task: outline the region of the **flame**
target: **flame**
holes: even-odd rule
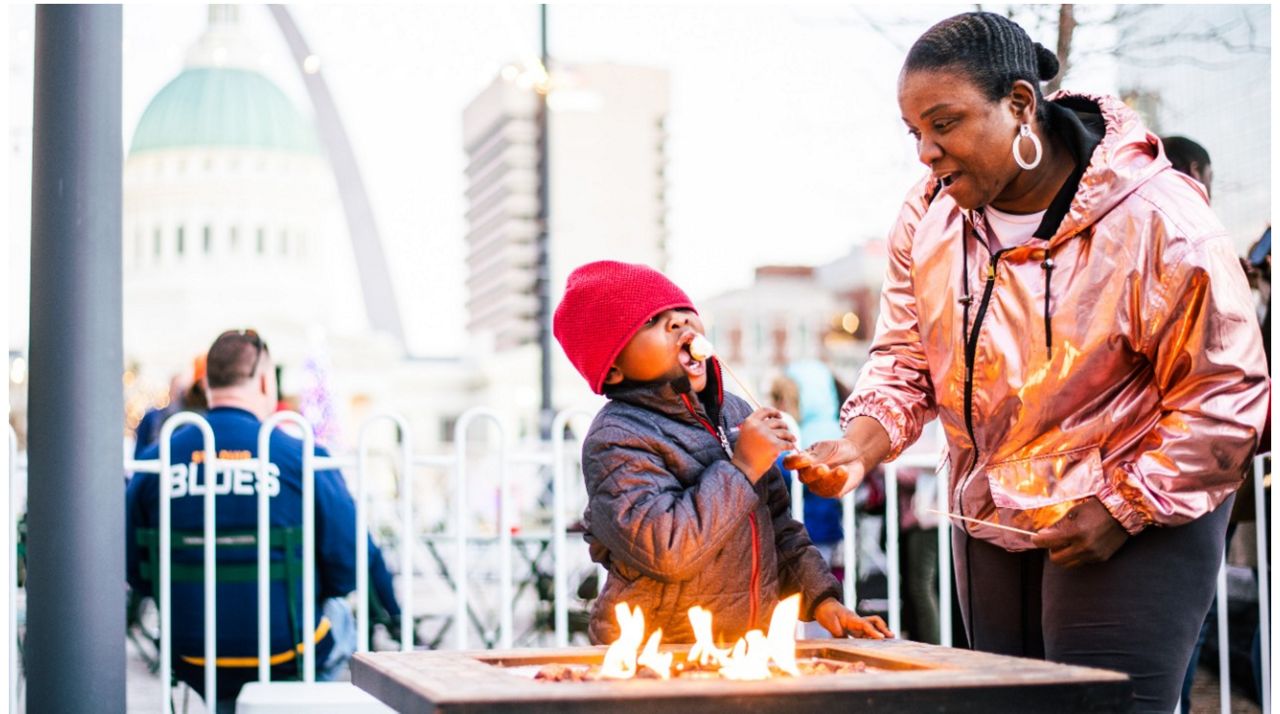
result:
[[[619,603],[614,610],[621,632],[620,636],[606,651],[600,674],[601,678],[627,679],[635,676],[637,669],[637,652],[640,648],[644,632],[644,615],[638,606],[632,611],[626,603]]]
[[[736,680],[758,680],[774,677],[772,667],[793,676],[800,676],[795,654],[795,635],[800,606],[800,595],[796,594],[778,603],[771,617],[768,635],[757,629],[749,632],[729,649],[718,648],[714,643],[711,613],[698,605],[687,612],[696,638],[686,657],[687,662],[706,667],[717,667],[722,678]],[[621,634],[606,652],[600,674],[602,678],[625,679],[634,677],[641,665],[650,668],[663,679],[670,679],[673,654],[660,652],[661,630],[654,632],[640,649],[644,633],[644,615],[638,607],[633,610],[623,603],[614,608]]]
[[[637,661],[638,665],[646,666],[658,674],[661,679],[669,679],[674,655],[670,652],[660,653],[658,649],[661,639],[661,632],[660,628],[651,635]]]
[[[716,648],[712,633],[712,614],[698,605],[687,611],[695,637],[695,642],[688,652],[687,660],[703,666],[722,666],[730,650]]]
[[[796,594],[778,603],[772,614],[767,639],[767,645],[770,657],[778,668],[796,677],[800,674],[795,657],[796,643],[795,637],[800,605],[800,595]]]

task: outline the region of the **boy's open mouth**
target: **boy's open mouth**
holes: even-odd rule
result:
[[[687,374],[691,377],[703,376],[706,372],[706,365],[704,361],[697,360],[690,354],[690,345],[698,333],[690,331],[680,339],[680,345],[677,356],[679,362]]]

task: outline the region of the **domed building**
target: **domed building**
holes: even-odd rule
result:
[[[183,371],[223,328],[253,327],[263,332],[279,360],[299,364],[335,335],[368,335],[359,291],[350,267],[350,248],[334,178],[311,121],[255,64],[257,57],[238,24],[238,6],[210,6],[208,29],[189,51],[182,72],[156,94],[141,117],[129,147],[124,169],[124,343],[127,359],[138,362],[151,380],[165,380],[170,373]]]

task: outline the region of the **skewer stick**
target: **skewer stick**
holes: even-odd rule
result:
[[[689,345],[689,354],[698,361],[705,361],[716,354],[715,348],[704,335],[696,335]],[[754,409],[759,410],[762,406],[747,386],[724,361],[720,360],[720,365],[730,376],[742,390]]]
[[[962,516],[931,508],[926,510],[932,513],[956,519],[973,523],[979,525],[1031,536],[1038,535],[1035,532],[969,517]]]
[[[751,403],[754,409],[759,410],[761,406],[760,402],[754,396],[747,386],[732,370],[724,361],[720,361],[721,367],[733,378],[735,382],[743,391],[745,395]]]

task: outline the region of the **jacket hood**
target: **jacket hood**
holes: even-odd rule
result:
[[[1157,174],[1171,166],[1165,155],[1158,137],[1144,126],[1138,114],[1118,99],[1108,96],[1059,91],[1046,99],[1076,112],[1090,112],[1100,114],[1107,130],[1093,153],[1068,210],[1050,241],[1052,246],[1081,232],[1105,216],[1123,200]]]

